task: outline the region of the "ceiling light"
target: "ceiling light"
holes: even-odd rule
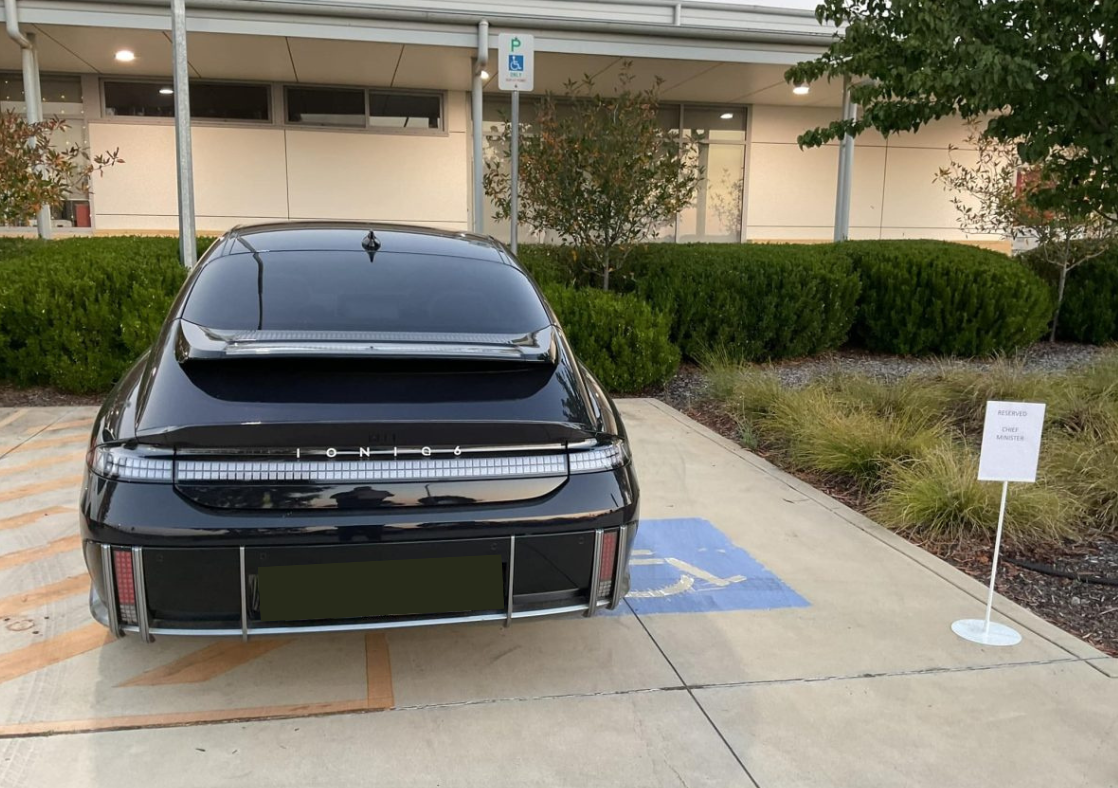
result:
[[[810,93],[810,88],[808,84],[804,83],[800,83],[793,87],[792,92],[796,95],[806,95]]]
[[[163,87],[159,89],[159,93],[165,95],[172,95],[174,91],[171,87]]]
[[[134,61],[136,57],[134,51],[123,49],[115,52],[115,59],[120,62],[130,62]]]
[[[720,119],[726,120],[731,120],[735,115],[731,112],[725,112],[720,115]]]
[[[480,76],[483,80],[487,80],[491,77],[488,71],[484,69],[483,68],[480,72]]]

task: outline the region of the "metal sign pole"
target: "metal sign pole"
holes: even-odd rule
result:
[[[193,267],[197,258],[197,244],[195,234],[195,223],[189,93],[189,68],[187,56],[187,38],[185,0],[171,0],[172,21],[173,79],[178,193],[180,262],[189,269]]]
[[[511,157],[510,236],[510,247],[513,253],[517,254],[519,212],[518,199],[519,177],[519,126],[520,90],[513,90],[511,99],[512,103],[511,114]]]

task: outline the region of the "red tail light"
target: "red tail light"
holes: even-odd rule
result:
[[[127,549],[113,549],[114,582],[121,623],[136,624],[138,620],[136,602],[135,586],[131,551]]]
[[[611,530],[603,533],[599,569],[599,589],[598,594],[599,598],[610,596],[612,589],[617,560],[618,531]]]

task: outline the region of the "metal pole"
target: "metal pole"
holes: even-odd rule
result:
[[[31,47],[22,50],[22,59],[26,120],[30,123],[39,123],[44,120],[42,106],[40,78],[35,35],[28,32],[26,37]],[[40,238],[51,239],[53,232],[51,205],[45,204],[39,207],[36,217],[37,233]]]
[[[519,182],[519,131],[520,99],[519,90],[513,90],[511,100],[511,157],[510,232],[510,247],[513,253],[517,254],[518,242],[519,202],[518,198]]]
[[[187,40],[185,0],[171,0],[172,19],[173,81],[175,113],[176,151],[178,192],[180,261],[187,268],[193,267],[197,258],[197,245],[195,233],[195,220],[189,92],[189,68],[187,56]]]
[[[834,231],[834,241],[840,241],[849,239],[851,191],[854,148],[854,137],[844,134],[840,144]],[[842,120],[852,120],[857,118],[857,106],[852,103],[850,92],[850,78],[844,78]]]
[[[1003,487],[992,564],[991,577],[989,586],[985,617],[985,633],[989,634],[996,578],[1007,502],[1008,482],[1003,482]]]
[[[473,182],[473,196],[472,224],[474,232],[484,235],[484,223],[485,201],[483,181],[484,172],[483,91],[484,85],[481,73],[488,61],[488,22],[483,20],[478,23],[478,36],[477,53],[474,63],[471,92],[472,110]]]

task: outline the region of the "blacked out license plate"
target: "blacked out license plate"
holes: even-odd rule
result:
[[[258,572],[260,619],[267,622],[298,621],[462,613],[504,609],[502,558],[498,555],[485,555],[259,567]]]

